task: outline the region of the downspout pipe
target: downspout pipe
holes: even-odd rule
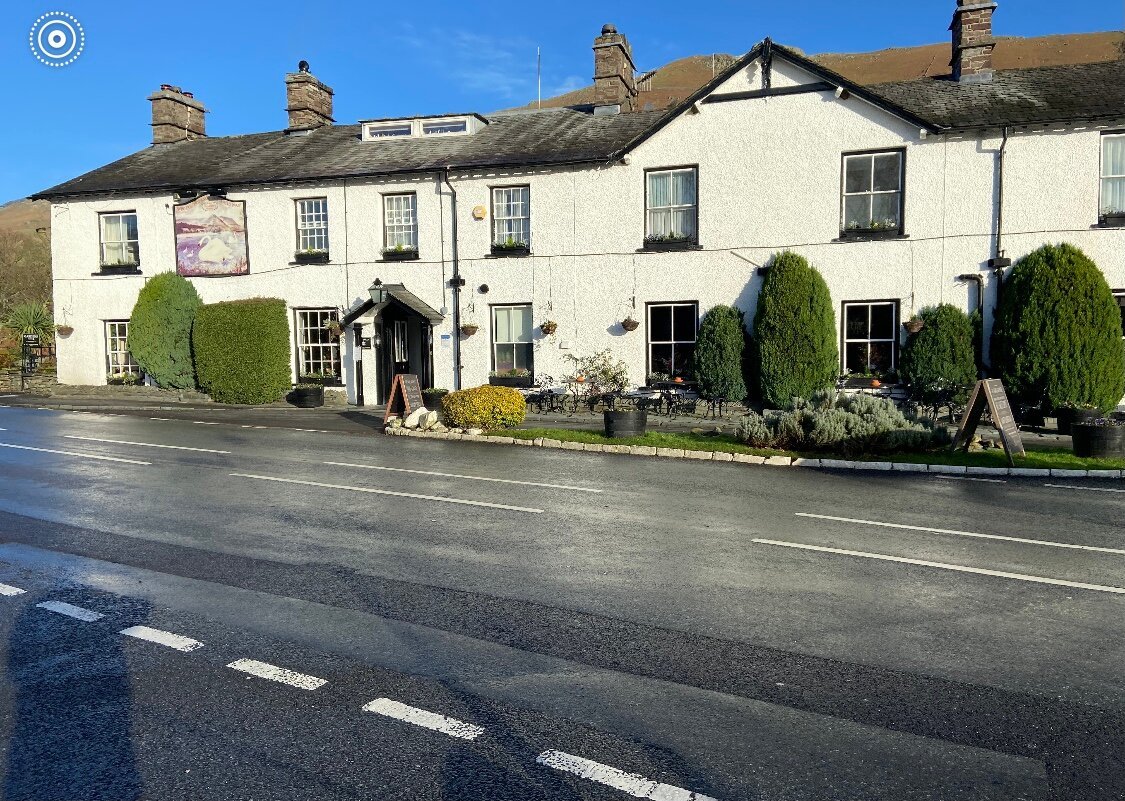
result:
[[[1002,129],[1002,140],[998,153],[997,166],[998,180],[995,225],[994,256],[988,260],[988,267],[994,271],[996,286],[992,316],[994,322],[1001,302],[1005,277],[1005,270],[1011,266],[1012,260],[1004,255],[1003,242],[1003,234],[1006,152],[1009,140],[1009,127],[1005,125]],[[980,301],[978,307],[981,312],[983,325],[984,310],[983,305],[983,279],[977,276]],[[985,363],[986,341],[982,336],[982,347],[981,362]]]
[[[452,275],[449,284],[452,291],[453,343],[453,390],[461,390],[461,348],[460,325],[460,294],[465,281],[460,276],[459,269],[457,191],[450,181],[448,167],[442,171],[442,180],[449,189],[451,200],[451,253]]]

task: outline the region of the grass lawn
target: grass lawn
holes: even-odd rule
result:
[[[534,428],[491,431],[490,435],[530,439],[541,438],[575,442],[624,445],[637,445],[690,450],[718,451],[766,456],[782,456],[816,458],[845,458],[860,461],[888,461],[1007,468],[1008,464],[1006,456],[1002,450],[967,453],[952,453],[947,450],[923,453],[909,453],[880,456],[839,457],[826,453],[797,453],[749,447],[729,435],[709,435],[686,433],[649,433],[643,436],[615,439],[608,438],[593,430]],[[1016,467],[1038,469],[1125,469],[1125,459],[1087,459],[1077,457],[1067,449],[1040,447],[1028,447],[1026,457],[1016,457]]]

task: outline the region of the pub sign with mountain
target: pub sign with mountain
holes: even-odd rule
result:
[[[176,239],[177,271],[182,276],[223,276],[248,274],[249,270],[246,230],[245,201],[234,201],[215,196],[202,196],[192,201],[174,206],[174,226]]]

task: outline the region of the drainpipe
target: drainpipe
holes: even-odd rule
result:
[[[988,265],[994,272],[996,283],[996,290],[992,318],[994,322],[1002,298],[1005,270],[1012,265],[1012,260],[1004,255],[1003,242],[1004,196],[1004,183],[1006,151],[1009,139],[1009,127],[1005,125],[1002,129],[1002,140],[998,155],[998,183],[996,213],[996,230],[994,246],[994,256],[988,260]],[[981,303],[979,307],[983,318],[983,280],[978,276],[980,291]],[[983,340],[981,350],[985,349]],[[982,364],[984,361],[984,354],[982,353]]]
[[[459,274],[458,239],[457,198],[457,191],[449,180],[448,169],[443,169],[442,174],[442,180],[448,186],[451,197],[451,251],[452,275],[449,285],[452,290],[453,340],[453,363],[454,373],[453,390],[461,390],[461,348],[460,325],[460,293],[465,281]]]

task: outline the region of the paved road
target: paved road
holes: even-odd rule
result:
[[[971,481],[939,477],[816,472],[272,429],[0,407],[0,708],[5,799],[140,798],[649,799],[1108,799],[1125,797],[1124,494],[1120,482]]]

